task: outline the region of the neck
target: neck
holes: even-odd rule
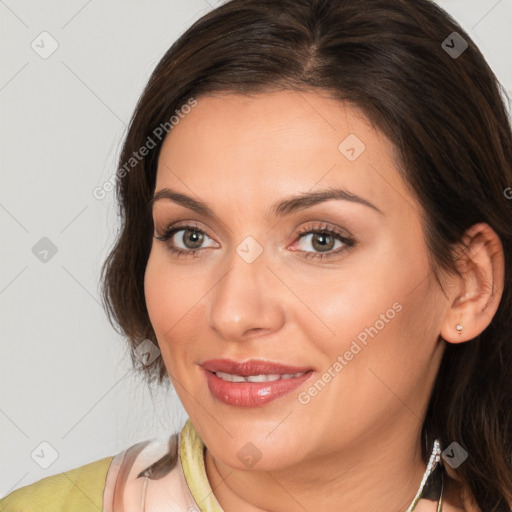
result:
[[[373,432],[366,441],[359,442],[353,448],[325,456],[307,460],[298,465],[273,471],[262,471],[233,469],[217,459],[207,450],[205,460],[207,476],[217,499],[225,511],[236,510],[242,512],[286,512],[293,510],[336,512],[343,510],[354,512],[406,512],[419,487],[427,464],[421,459],[420,430],[416,429],[415,435],[408,439],[403,436],[377,435]]]

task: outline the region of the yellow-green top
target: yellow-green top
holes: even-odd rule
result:
[[[68,471],[44,478],[34,483],[13,491],[0,501],[0,512],[102,512],[104,508],[103,499],[108,472],[114,455]],[[180,433],[179,458],[188,487],[201,512],[223,512],[213,493],[207,477],[204,462],[204,444],[189,419]]]

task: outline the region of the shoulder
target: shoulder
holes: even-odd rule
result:
[[[160,511],[197,509],[197,505],[191,493],[186,480],[181,462],[179,436],[175,434],[166,439],[152,439],[135,444],[113,456],[102,459],[66,472],[45,478],[27,486],[14,491],[0,501],[0,512],[66,512],[70,511],[89,512],[140,512],[141,503],[151,510]],[[203,457],[199,445],[197,456]]]
[[[103,495],[107,474],[114,457],[110,456],[59,474],[47,477],[12,492],[0,501],[0,512],[55,512],[67,510],[79,510],[83,512],[97,512],[102,509]]]
[[[173,435],[168,440],[151,439],[133,445],[115,455],[104,458],[59,474],[47,477],[12,492],[0,501],[0,512],[67,512],[71,510],[83,512],[105,512],[134,510],[145,492],[145,475],[161,485],[152,485],[152,497],[159,497],[162,492],[166,494],[165,499],[172,497],[168,493],[176,492],[179,496],[183,494],[182,481],[177,478],[177,436]]]

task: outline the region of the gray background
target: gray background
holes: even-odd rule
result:
[[[137,442],[151,438],[163,438],[181,427],[187,417],[173,392],[150,391],[131,370],[126,344],[109,325],[99,299],[98,273],[118,228],[113,192],[100,201],[91,195],[94,188],[103,184],[116,170],[120,143],[137,100],[151,72],[168,47],[191,23],[220,3],[213,0],[109,0],[44,1],[0,0],[1,73],[0,78],[1,181],[0,196],[1,248],[0,300],[1,314],[0,401],[0,497],[37,480],[112,455]],[[445,0],[437,2],[451,13],[473,37],[509,94],[512,88],[512,0]],[[57,50],[47,55],[57,43]]]

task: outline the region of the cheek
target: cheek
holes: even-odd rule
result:
[[[298,317],[302,330],[308,333],[307,337],[314,342],[322,356],[321,360],[326,369],[342,359],[344,379],[337,380],[340,386],[348,386],[345,391],[360,395],[362,390],[381,385],[371,373],[372,369],[389,383],[401,387],[426,369],[434,349],[437,325],[432,321],[439,309],[438,293],[430,283],[433,278],[429,271],[428,259],[421,252],[422,248],[400,243],[396,238],[393,243],[383,244],[363,258],[354,259],[348,271],[342,271],[329,280],[316,280],[315,284],[303,282],[303,290],[307,291],[308,303],[313,304],[317,319],[310,314]],[[341,384],[345,378],[350,380]]]
[[[346,265],[340,266],[340,271],[320,273],[313,279],[308,275],[303,276],[297,288],[303,290],[306,304],[311,304],[311,309],[315,314],[316,318],[309,312],[305,315],[297,315],[297,319],[309,334],[309,338],[318,342],[324,351],[332,357],[349,349],[352,340],[358,340],[362,343],[376,336],[381,337],[391,325],[401,321],[400,316],[401,305],[410,289],[410,274],[419,272],[417,268],[406,269],[402,264],[399,273],[397,269],[398,254],[389,251],[383,244],[373,246],[372,251],[361,252],[348,259]]]
[[[204,325],[204,319],[205,295],[209,288],[207,280],[198,265],[186,266],[173,265],[165,248],[158,247],[151,252],[146,268],[144,281],[145,285],[145,298],[150,320],[156,335],[166,367],[174,374],[182,372],[186,365],[177,363],[187,363],[189,358],[193,356],[191,348],[194,344],[193,340],[197,338],[196,331],[198,326]]]
[[[363,429],[369,429],[386,423],[405,411],[406,419],[414,422],[421,412],[420,407],[426,400],[435,360],[435,324],[428,320],[433,311],[426,306],[428,287],[426,283],[411,293],[406,278],[401,282],[395,281],[392,292],[380,294],[379,282],[364,295],[350,292],[348,296],[340,293],[338,307],[334,308],[326,301],[324,305],[333,315],[327,321],[337,334],[323,337],[309,333],[322,357],[322,365],[318,377],[329,383],[311,382],[298,399],[304,412],[301,421],[314,431],[316,421],[312,418],[322,418],[325,425],[337,425],[345,430],[347,436],[355,435]],[[397,297],[395,302],[389,297]]]
[[[164,323],[168,322],[169,317],[166,318],[165,311],[168,310],[168,302],[172,302],[172,289],[169,285],[165,267],[162,263],[162,257],[157,254],[153,248],[150,254],[145,272],[144,283],[144,288],[146,304],[151,323],[157,335],[164,329]]]
[[[180,330],[180,320],[185,316],[188,302],[187,297],[191,292],[185,287],[181,286],[179,276],[171,270],[171,266],[160,249],[151,252],[146,268],[144,281],[145,287],[145,298],[150,320],[160,345],[160,348],[165,358],[165,353],[169,351],[169,344],[164,341],[168,338],[174,336]]]

